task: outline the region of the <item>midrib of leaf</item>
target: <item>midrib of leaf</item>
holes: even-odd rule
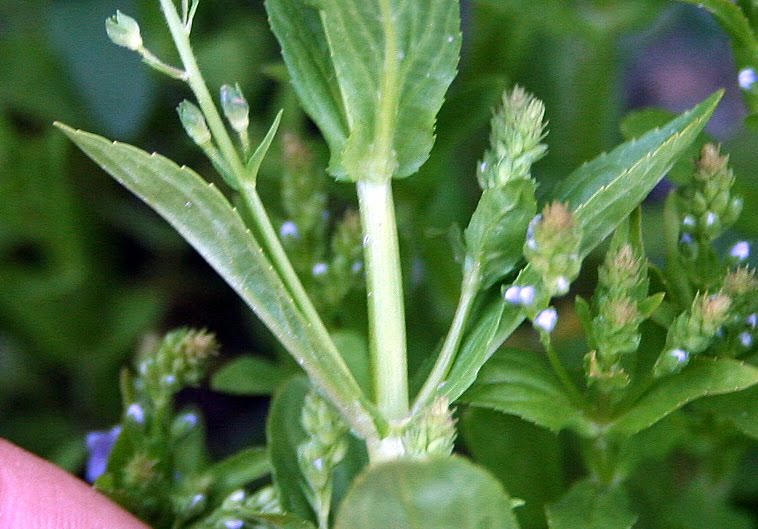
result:
[[[399,48],[397,40],[397,34],[392,6],[392,0],[380,0],[380,7],[383,24],[385,43],[385,48],[382,86],[379,105],[380,109],[379,118],[377,125],[377,136],[379,140],[379,148],[376,155],[378,164],[386,173],[376,176],[383,179],[392,177],[396,166],[396,157],[393,151],[394,134],[398,109],[399,79]]]

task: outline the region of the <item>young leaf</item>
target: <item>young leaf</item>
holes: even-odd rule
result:
[[[692,360],[691,364],[680,373],[660,380],[650,391],[637,401],[633,407],[608,426],[610,432],[627,437],[647,428],[691,401],[709,395],[717,395],[739,391],[758,384],[758,368],[736,360],[697,357]]]
[[[267,0],[272,27],[279,40],[297,92],[310,115],[322,129],[332,149],[331,172],[342,179],[404,177],[413,174],[427,159],[434,141],[434,123],[446,91],[456,73],[460,47],[459,1],[455,0],[429,0],[420,3],[397,0]]]
[[[585,255],[597,246],[625,218],[639,205],[677,159],[697,137],[714,111],[723,92],[718,92],[662,128],[649,132],[639,139],[625,143],[579,168],[559,187],[556,198],[570,202],[575,208],[575,215],[583,230],[582,253]],[[465,341],[448,377],[446,394],[452,403],[475,381],[478,372],[491,355],[520,324],[525,317],[523,311],[512,309],[503,311],[506,304],[501,298],[487,307],[484,317],[475,326],[470,336],[478,336],[478,327],[488,327],[494,314],[503,313],[499,329],[487,348],[474,347],[466,349]],[[530,265],[523,269],[516,282],[520,285],[535,285],[540,278]]]
[[[535,186],[533,181],[525,179],[511,180],[503,186],[484,190],[478,205],[464,234],[467,248],[471,256],[482,269],[482,288],[488,288],[508,274],[522,258],[522,249],[527,227],[536,213]]]
[[[287,371],[280,366],[266,359],[255,356],[248,355],[236,358],[226,364],[214,374],[211,380],[211,388],[215,391],[237,395],[271,395],[287,375]]]
[[[592,435],[593,429],[592,424],[585,420],[581,410],[572,403],[560,382],[537,353],[513,349],[506,349],[494,355],[481,371],[474,385],[461,397],[462,401],[472,406],[487,408],[514,415],[555,432],[567,428],[571,428],[582,434]]]
[[[398,460],[374,466],[357,478],[352,488],[343,502],[336,518],[335,529],[518,529],[518,524],[511,510],[509,498],[502,486],[491,474],[467,461],[457,457],[450,457],[424,461]]]
[[[311,388],[307,380],[302,377],[294,377],[276,394],[270,408],[266,430],[267,438],[273,469],[274,481],[279,492],[281,504],[285,512],[292,513],[309,520],[313,520],[313,513],[309,502],[303,490],[304,479],[298,461],[297,447],[306,440],[307,436],[301,424],[301,414],[305,398]]]
[[[109,141],[101,137],[58,124],[59,128],[92,159],[118,181],[147,203],[176,229],[235,290],[323,390],[354,424],[360,424],[365,434],[372,435],[370,420],[366,421],[367,410],[371,408],[335,347],[319,338],[298,308],[259,245],[237,212],[219,190],[188,168],[180,167],[170,160],[157,154],[151,155],[133,146]]]
[[[619,486],[612,488],[605,488],[597,485],[589,480],[585,480],[576,484],[557,502],[547,506],[546,511],[548,522],[550,529],[632,529],[638,517],[630,510],[629,500],[625,491]]]

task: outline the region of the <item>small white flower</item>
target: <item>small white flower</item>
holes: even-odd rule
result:
[[[245,491],[240,489],[241,490],[237,490],[231,494],[228,498],[228,500],[232,502],[237,503],[244,501],[245,497]]]
[[[126,416],[131,419],[135,422],[139,424],[144,424],[145,420],[145,413],[143,407],[137,403],[133,403],[128,407],[126,412]]]
[[[521,288],[518,294],[518,300],[521,305],[528,306],[532,305],[535,299],[536,295],[536,290],[534,286],[529,285]]]
[[[327,273],[328,269],[328,265],[326,263],[320,262],[314,265],[312,269],[312,274],[315,278],[316,277],[322,276]]]
[[[300,236],[298,227],[296,223],[292,221],[286,221],[281,225],[280,230],[280,236],[283,238],[292,238],[296,239]]]
[[[193,496],[188,507],[193,508],[199,505],[205,501],[206,500],[206,496],[202,493],[198,493]]]
[[[749,348],[752,346],[753,340],[751,333],[747,332],[743,332],[739,334],[738,338],[741,344],[744,348]]]
[[[746,318],[746,322],[751,328],[755,329],[758,325],[758,313],[754,313],[750,315]]]
[[[508,302],[514,304],[520,304],[520,295],[521,287],[514,285],[505,290],[503,295],[504,299]]]
[[[696,225],[696,220],[694,216],[690,214],[688,214],[683,218],[682,223],[683,226],[689,228],[694,228]]]
[[[363,269],[363,262],[361,261],[357,261],[353,263],[351,267],[351,271],[355,274],[359,274]]]
[[[747,91],[752,89],[758,79],[758,75],[754,69],[749,67],[747,68],[743,68],[738,74],[738,81],[739,85],[743,90]]]
[[[238,519],[229,519],[231,520],[226,520],[224,523],[224,527],[227,529],[241,529],[244,527],[244,523],[242,520]]]
[[[556,295],[561,296],[565,294],[569,291],[570,283],[569,279],[564,276],[559,276],[555,281],[554,289]]]
[[[689,357],[689,353],[681,348],[677,348],[670,351],[668,354],[676,360],[680,364],[687,362]]]
[[[705,223],[707,227],[710,227],[715,225],[718,220],[718,216],[713,212],[708,212],[706,216]]]
[[[730,256],[740,261],[744,261],[749,257],[750,253],[750,246],[748,242],[744,241],[740,241],[733,246],[730,250]]]
[[[538,314],[535,318],[533,324],[539,329],[547,333],[551,333],[557,324],[558,316],[556,309],[552,307],[549,307]]]

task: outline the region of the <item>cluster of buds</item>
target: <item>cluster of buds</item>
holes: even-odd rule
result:
[[[715,294],[700,294],[696,296],[689,311],[683,313],[675,319],[669,329],[664,350],[656,362],[653,372],[656,377],[664,376],[677,372],[687,364],[692,355],[700,354],[709,347],[717,333],[729,319],[733,299],[722,291]]]
[[[219,345],[214,335],[205,330],[183,328],[170,332],[165,336],[157,350],[143,352],[144,357],[140,365],[141,373],[149,385],[165,389],[172,393],[188,385],[197,385],[204,377],[210,362],[219,352]]]
[[[425,410],[418,415],[403,431],[402,439],[406,454],[417,459],[437,456],[446,457],[452,453],[456,436],[455,422],[447,398],[439,397]]]
[[[298,446],[298,462],[307,486],[305,492],[321,527],[326,527],[330,512],[332,493],[332,477],[334,469],[345,457],[348,447],[346,435],[348,428],[338,413],[322,398],[316,392],[312,391],[306,396],[301,415],[301,424],[307,436],[306,440]]]
[[[220,507],[200,523],[195,525],[198,529],[267,529],[269,525],[258,521],[261,516],[281,514],[283,512],[277,491],[274,486],[265,486],[253,494],[249,494],[243,489],[239,489],[229,494],[223,501]]]
[[[678,191],[678,204],[681,217],[681,243],[686,255],[697,257],[700,247],[706,246],[734,223],[742,210],[743,202],[741,198],[733,195],[731,189],[735,180],[734,174],[728,166],[728,156],[721,156],[718,145],[706,144],[701,151],[693,181]]]
[[[722,285],[722,291],[732,299],[730,312],[732,316],[731,320],[723,327],[718,345],[718,354],[726,356],[739,356],[745,353],[753,347],[758,337],[758,298],[755,294],[758,290],[758,280],[755,276],[755,271],[745,267],[741,267],[726,273]]]
[[[579,255],[581,240],[581,230],[567,206],[559,202],[554,202],[545,206],[542,213],[534,218],[529,225],[524,246],[524,255],[531,266],[540,274],[544,288],[549,297],[567,294],[571,283],[579,273],[581,265],[581,259]]]
[[[631,244],[622,241],[621,231],[616,234],[599,272],[598,285],[593,300],[593,311],[594,315],[587,331],[588,339],[593,350],[585,358],[585,367],[590,383],[597,383],[600,389],[607,392],[628,385],[629,379],[621,364],[622,356],[638,350],[641,337],[639,327],[644,319],[650,314],[656,304],[646,303],[648,286],[647,267],[644,258],[635,251]],[[643,303],[649,305],[643,313]]]
[[[485,153],[484,159],[479,165],[477,176],[482,189],[499,187],[514,179],[529,179],[532,165],[546,154],[547,147],[542,141],[546,135],[544,117],[545,109],[543,103],[517,85],[511,92],[504,94],[502,108],[492,117],[491,124],[490,149]]]

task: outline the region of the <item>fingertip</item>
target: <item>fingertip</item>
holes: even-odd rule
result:
[[[60,529],[65,528],[88,529],[101,529],[105,527],[117,527],[121,529],[150,529],[144,524],[80,480],[52,464],[0,438],[0,529]]]

